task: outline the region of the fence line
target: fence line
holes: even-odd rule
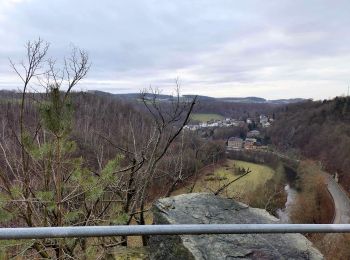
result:
[[[150,235],[184,235],[189,234],[193,235],[206,234],[246,234],[269,233],[350,233],[350,224],[183,224],[177,225],[143,225],[93,226],[54,227],[11,228],[0,228],[0,240],[21,239],[59,238],[78,237],[92,237],[115,236],[127,236]]]

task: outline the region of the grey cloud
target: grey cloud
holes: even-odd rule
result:
[[[179,76],[183,82],[185,91],[195,88],[197,92],[215,95],[222,93],[232,96],[258,93],[267,97],[271,96],[282,97],[303,95],[307,97],[322,98],[341,94],[342,88],[347,84],[346,78],[350,71],[349,64],[343,57],[350,51],[349,17],[347,12],[350,8],[350,2],[344,1],[321,0],[303,1],[267,1],[193,0],[165,1],[161,0],[101,1],[59,1],[25,0],[2,10],[0,6],[0,77],[9,78],[8,56],[19,59],[24,52],[23,46],[26,41],[40,36],[52,44],[50,52],[53,56],[62,57],[69,49],[69,44],[72,43],[88,51],[93,65],[86,82],[82,87],[119,92],[136,92],[150,84],[164,86],[166,92],[171,88],[175,77]],[[324,88],[325,81],[335,87],[312,93],[317,88]],[[297,87],[304,88],[307,84],[308,90],[303,93],[296,91]],[[0,81],[0,88],[5,88],[5,79]],[[17,83],[6,81],[10,85]]]

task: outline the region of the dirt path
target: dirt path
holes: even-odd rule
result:
[[[332,197],[333,197],[335,209],[335,215],[333,223],[336,224],[349,224],[350,222],[350,199],[347,195],[345,191],[343,189],[329,174],[325,173],[324,172],[324,176],[326,181],[327,187]]]

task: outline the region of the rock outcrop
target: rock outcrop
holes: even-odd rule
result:
[[[324,259],[319,251],[312,246],[312,243],[300,234],[221,234],[219,235],[187,235],[165,236],[152,236],[150,239],[150,247],[151,259],[203,259],[207,260],[212,259]],[[192,193],[158,200],[153,206],[154,220],[154,224],[228,224],[239,223],[243,224],[256,223],[278,223],[278,219],[270,215],[264,210],[250,207],[246,205],[230,199],[221,198],[210,194],[202,193]]]

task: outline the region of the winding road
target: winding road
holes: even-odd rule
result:
[[[323,173],[327,186],[328,190],[330,193],[333,199],[335,208],[335,214],[333,222],[333,224],[349,224],[350,222],[350,199],[344,190],[332,177],[332,176],[326,173]]]
[[[350,224],[350,199],[346,192],[345,191],[334,179],[331,175],[325,172],[321,172],[325,178],[328,190],[333,200],[334,204],[335,212],[333,222],[333,224]],[[294,161],[298,163],[299,163],[299,160],[292,159],[288,156],[274,151],[268,151],[268,153],[270,153],[274,154],[280,158],[283,159]]]

